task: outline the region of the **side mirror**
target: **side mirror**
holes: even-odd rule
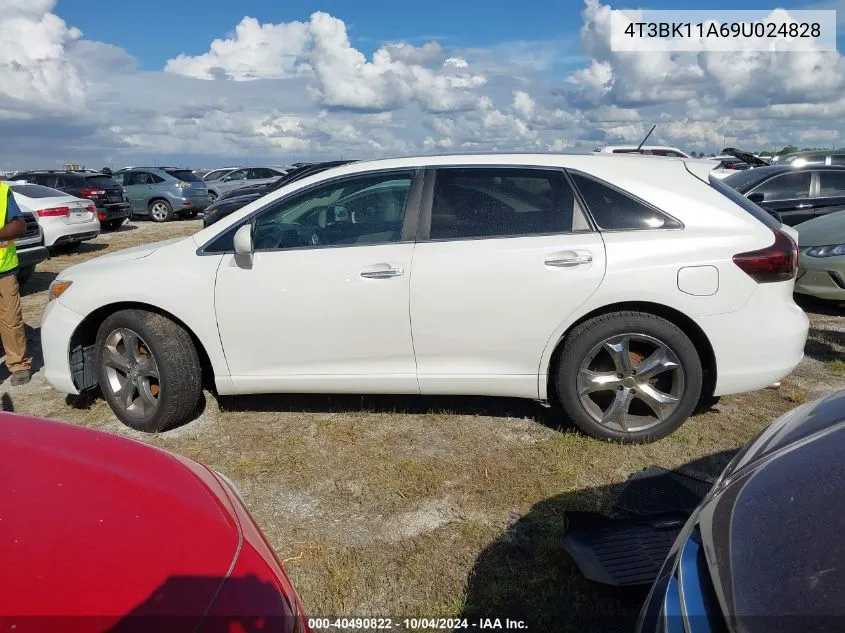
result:
[[[227,176],[224,176],[221,180],[224,182],[228,182],[232,180],[231,177]]]
[[[236,255],[251,255],[253,252],[252,227],[249,223],[240,227],[236,232],[233,239],[234,248]]]
[[[753,202],[758,204],[764,201],[765,197],[765,194],[760,192],[756,192],[748,195],[748,199]]]

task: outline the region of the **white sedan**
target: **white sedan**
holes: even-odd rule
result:
[[[17,203],[21,210],[33,213],[42,229],[45,246],[49,248],[78,246],[82,242],[97,237],[101,230],[94,203],[90,200],[79,198],[55,189],[22,181],[6,182],[10,187]]]
[[[199,404],[204,380],[221,395],[282,392],[503,395],[559,403],[567,419],[591,436],[622,442],[648,442],[667,435],[712,397],[761,389],[783,379],[801,360],[809,327],[807,315],[792,301],[797,261],[796,243],[770,215],[701,169],[688,169],[683,159],[650,160],[613,155],[470,155],[394,159],[350,164],[290,183],[192,236],[126,250],[67,268],[51,286],[41,330],[46,380],[58,390],[74,394],[99,387],[120,420],[138,430],[159,431],[190,419]]]

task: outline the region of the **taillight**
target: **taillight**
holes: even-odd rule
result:
[[[96,206],[92,203],[90,204],[89,204],[85,207],[86,211],[91,212],[93,212],[92,213],[96,211]]]
[[[66,217],[70,215],[70,208],[65,206],[61,207],[57,207],[41,209],[36,211],[36,214],[40,217]]]
[[[106,195],[106,191],[101,189],[82,189],[79,194],[83,197],[98,197]]]
[[[735,264],[758,283],[770,283],[790,280],[796,276],[798,261],[798,247],[791,237],[781,230],[774,230],[775,242],[771,246],[758,250],[734,255],[733,260]]]
[[[99,213],[97,217],[100,222],[104,221],[106,217],[106,214],[104,213]]]

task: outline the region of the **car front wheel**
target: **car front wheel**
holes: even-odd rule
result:
[[[595,438],[628,443],[641,443],[654,441],[671,433],[693,413],[700,399],[702,387],[702,366],[696,348],[684,332],[670,321],[649,313],[625,311],[600,315],[577,326],[567,337],[559,357],[556,378],[557,393],[563,410],[579,429]]]
[[[141,310],[122,310],[107,317],[99,328],[96,345],[99,385],[104,397],[118,418],[129,427],[143,432],[158,432],[187,421],[197,408],[201,395],[201,367],[196,349],[190,336],[181,326],[161,315]]]

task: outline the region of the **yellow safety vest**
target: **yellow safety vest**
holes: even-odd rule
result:
[[[14,239],[7,241],[0,241],[0,274],[10,271],[18,267],[19,264]],[[4,183],[0,183],[0,230],[6,225],[6,216],[9,196],[12,195],[10,187]]]

